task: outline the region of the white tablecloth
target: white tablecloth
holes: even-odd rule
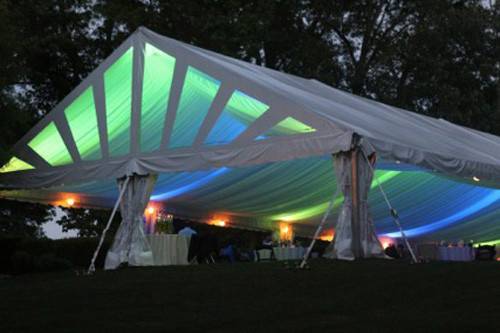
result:
[[[172,265],[188,265],[188,253],[190,241],[190,237],[167,234],[161,234],[159,235],[146,235],[146,238],[150,245],[152,250],[154,263],[155,266]]]
[[[303,247],[274,247],[273,250],[276,260],[298,260],[302,259],[305,253],[306,249]]]
[[[464,247],[446,247],[440,246],[438,249],[438,254],[439,260],[448,261],[473,261],[475,256],[474,255],[474,248],[466,246]]]

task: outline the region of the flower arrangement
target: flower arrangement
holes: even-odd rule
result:
[[[157,234],[174,234],[175,232],[174,226],[173,223],[173,215],[171,214],[167,214],[162,212],[158,214],[158,215],[156,223],[155,230]]]

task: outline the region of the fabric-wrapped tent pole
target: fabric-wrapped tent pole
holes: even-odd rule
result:
[[[106,226],[101,236],[97,247],[91,260],[91,262],[88,269],[87,274],[93,274],[95,271],[95,262],[96,260],[102,245],[105,238],[106,234],[110,227],[113,219],[120,204],[125,191],[129,181],[129,177],[128,176],[124,179],[126,180],[119,185],[120,190],[119,195],[111,214],[109,218]]]
[[[120,203],[120,209],[122,221],[118,229],[111,247],[107,254],[105,262],[105,269],[115,269],[122,263],[128,262],[129,265],[136,266],[144,266],[153,265],[153,258],[151,248],[145,237],[143,227],[143,214],[149,201],[150,196],[158,175],[139,175],[135,174],[129,177],[129,183],[125,191],[123,198]],[[119,180],[120,189],[121,187],[124,180]]]
[[[384,250],[376,235],[368,204],[368,195],[373,177],[373,169],[364,158],[364,154],[363,149],[372,148],[365,142],[362,144],[355,144],[353,148],[349,151],[336,154],[334,162],[337,182],[341,185],[344,196],[344,200],[335,229],[335,234],[332,246],[333,250],[332,257],[345,260],[353,260],[357,258],[367,258],[374,257],[385,258]],[[369,156],[373,156],[374,152]]]

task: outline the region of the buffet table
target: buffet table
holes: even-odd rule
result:
[[[280,261],[287,260],[298,260],[302,259],[305,253],[306,249],[303,247],[274,247],[273,250],[274,255],[276,259],[276,260]]]
[[[468,246],[460,247],[454,246],[456,247],[446,247],[440,246],[438,249],[438,256],[439,260],[446,261],[473,261],[475,256],[474,255],[474,249]]]
[[[183,236],[172,234],[156,234],[152,235],[146,235],[146,238],[150,245],[152,251],[154,264],[155,266],[174,265],[188,265],[188,254],[190,241],[190,237]]]

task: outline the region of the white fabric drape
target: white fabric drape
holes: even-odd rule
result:
[[[375,233],[375,229],[368,205],[368,193],[372,182],[373,174],[362,154],[358,150],[345,153],[340,153],[335,155],[334,163],[337,182],[341,187],[344,197],[344,201],[340,211],[335,229],[335,234],[333,242],[333,251],[330,257],[346,260],[354,260],[357,256],[366,258],[373,257],[385,257],[383,249]],[[352,154],[356,154],[357,161],[359,204],[359,220],[357,226],[353,225],[352,180]],[[359,243],[354,241],[353,231],[359,233]]]
[[[112,245],[106,256],[105,265],[105,269],[115,269],[122,263],[126,262],[130,265],[135,266],[144,266],[153,265],[153,257],[151,248],[145,237],[143,227],[143,214],[147,205],[157,177],[156,175],[131,175],[120,205],[120,209],[122,221],[117,231]],[[119,179],[118,184],[121,189],[124,184],[125,179]]]

